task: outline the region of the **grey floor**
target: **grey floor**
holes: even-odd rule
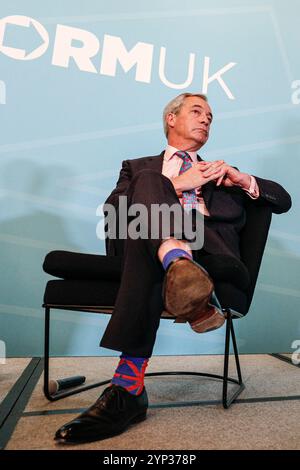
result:
[[[101,389],[95,389],[52,403],[47,401],[42,392],[42,363],[39,364],[39,372],[33,373],[24,390],[24,396],[17,412],[12,413],[13,419],[9,416],[4,424],[3,447],[7,449],[56,449],[60,450],[81,449],[129,450],[142,449],[184,449],[188,450],[215,449],[300,449],[300,394],[299,367],[269,355],[242,355],[240,359],[246,388],[237,401],[228,410],[224,410],[221,403],[222,386],[220,382],[198,377],[184,376],[147,378],[145,382],[151,404],[147,420],[130,428],[122,435],[99,442],[77,446],[57,446],[53,440],[53,436],[57,428],[77,415],[79,411],[91,405],[100,394]],[[87,379],[87,383],[111,378],[118,359],[109,357],[93,358],[56,358],[51,360],[51,375],[55,378],[85,373]],[[223,356],[161,356],[152,358],[147,371],[152,372],[171,370],[198,371],[222,374]],[[29,359],[8,359],[7,364],[0,369],[1,399],[4,405],[20,375],[28,368]],[[187,401],[191,402],[188,407],[179,404]],[[230,370],[234,377],[234,367]],[[171,403],[173,407],[164,407]]]

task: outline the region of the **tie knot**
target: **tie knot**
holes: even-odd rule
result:
[[[177,156],[181,158],[182,160],[187,161],[192,161],[192,160],[189,154],[185,151],[178,151],[174,154]]]

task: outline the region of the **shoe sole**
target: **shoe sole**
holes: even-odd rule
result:
[[[214,285],[212,280],[205,270],[193,261],[186,259],[181,259],[171,264],[167,272],[163,285],[163,296],[166,311],[179,319],[193,320],[198,313],[206,307],[214,289]]]
[[[117,432],[109,434],[104,437],[96,437],[88,439],[83,439],[74,441],[60,438],[54,439],[56,444],[65,445],[75,445],[93,442],[103,440],[114,437],[121,434],[126,431],[128,427],[134,424],[136,424],[143,421],[147,418],[147,411],[133,418],[126,425],[123,429],[117,431]]]
[[[207,318],[201,321],[201,320],[193,325],[192,324],[190,325],[193,330],[194,331],[198,333],[204,333],[215,330],[221,327],[222,327],[225,322],[225,317],[215,309],[214,313]]]

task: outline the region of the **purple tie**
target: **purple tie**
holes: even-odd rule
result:
[[[197,206],[197,196],[195,188],[190,190],[182,192],[182,200],[184,208],[189,209],[196,208]],[[183,160],[179,173],[179,175],[183,173],[192,167],[192,161],[190,156],[187,152],[183,151],[179,151],[174,154],[178,156]]]

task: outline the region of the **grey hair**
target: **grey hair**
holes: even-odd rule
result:
[[[170,101],[165,107],[163,113],[163,120],[164,132],[167,138],[168,136],[168,125],[166,119],[166,118],[170,113],[175,114],[175,115],[179,113],[182,106],[186,98],[191,97],[198,97],[202,99],[207,102],[207,96],[203,94],[184,93],[179,95]]]

